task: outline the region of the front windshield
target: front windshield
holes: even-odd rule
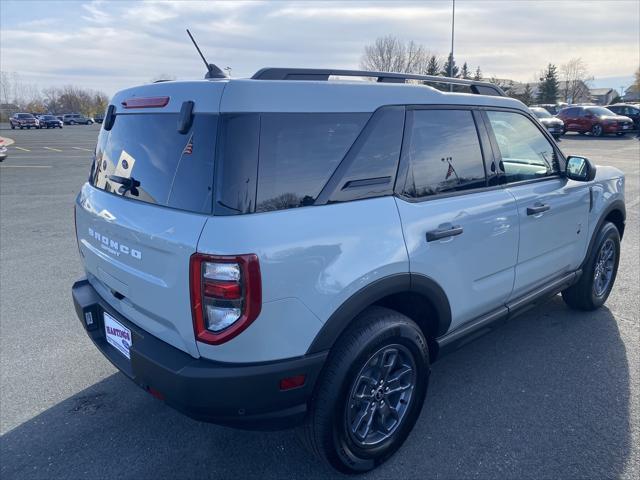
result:
[[[56,118],[52,116],[48,115],[43,116],[43,119],[48,120],[56,120]]]
[[[18,118],[33,118],[33,115],[31,114],[20,114],[19,113]]]
[[[532,108],[531,110],[536,117],[539,118],[551,118],[552,116],[546,109],[542,108]]]
[[[592,107],[587,109],[588,112],[594,115],[599,116],[609,116],[616,115],[611,111],[603,107]]]

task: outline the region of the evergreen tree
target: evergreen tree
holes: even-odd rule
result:
[[[428,75],[436,76],[440,74],[440,63],[438,59],[435,55],[431,55],[431,56],[428,62],[427,67],[425,74]]]
[[[528,106],[534,103],[535,102],[535,98],[533,92],[533,91],[529,83],[525,84],[525,89],[520,99],[524,104]]]
[[[478,66],[475,72],[475,74],[473,78],[474,80],[479,81],[483,80],[483,78],[481,70],[479,66]]]
[[[556,104],[559,92],[559,84],[557,74],[557,67],[550,63],[547,68],[543,73],[539,87],[537,99],[537,102],[543,104]]]
[[[468,67],[467,62],[464,62],[463,66],[461,70],[461,77],[464,79],[471,79],[471,75]]]
[[[459,69],[456,65],[455,60],[451,52],[448,56],[446,61],[443,66],[441,73],[444,76],[458,78],[459,76]]]

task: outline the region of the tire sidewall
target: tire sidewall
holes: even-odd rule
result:
[[[421,411],[427,389],[429,370],[429,355],[426,341],[417,326],[411,323],[400,322],[378,332],[368,340],[355,357],[348,360],[341,376],[341,383],[335,398],[334,409],[336,413],[333,420],[331,436],[331,447],[339,464],[334,464],[339,470],[353,472],[370,470],[385,461],[394,454],[403,443],[411,431]],[[408,348],[416,365],[416,383],[410,404],[401,424],[389,439],[370,449],[362,449],[353,442],[346,429],[345,413],[354,379],[371,356],[385,346],[397,343]]]
[[[591,302],[594,307],[599,307],[605,303],[612,289],[616,279],[620,256],[620,237],[617,228],[611,223],[607,222],[603,226],[598,234],[590,260],[588,269],[586,273],[589,279],[589,294],[591,298]],[[597,259],[601,248],[607,239],[612,239],[615,247],[615,261],[611,280],[605,292],[600,296],[596,295],[593,288],[593,281]]]

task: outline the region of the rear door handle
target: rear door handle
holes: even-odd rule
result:
[[[438,240],[445,238],[459,235],[463,233],[463,228],[460,226],[453,226],[448,228],[432,230],[427,232],[426,235],[427,242]]]
[[[550,206],[546,204],[535,204],[534,206],[528,207],[527,208],[527,216],[534,215],[550,210]]]

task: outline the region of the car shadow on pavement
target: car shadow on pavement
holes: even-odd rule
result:
[[[629,401],[629,365],[614,316],[605,308],[590,313],[569,311],[557,296],[552,301],[517,318],[435,363],[426,404],[418,423],[402,449],[385,465],[361,478],[617,478],[623,470],[630,451]],[[325,478],[336,474],[316,461],[299,444],[293,432],[247,432],[195,422],[175,412],[136,387],[121,374],[115,374],[11,430],[0,439],[1,457],[0,478],[55,478]]]

